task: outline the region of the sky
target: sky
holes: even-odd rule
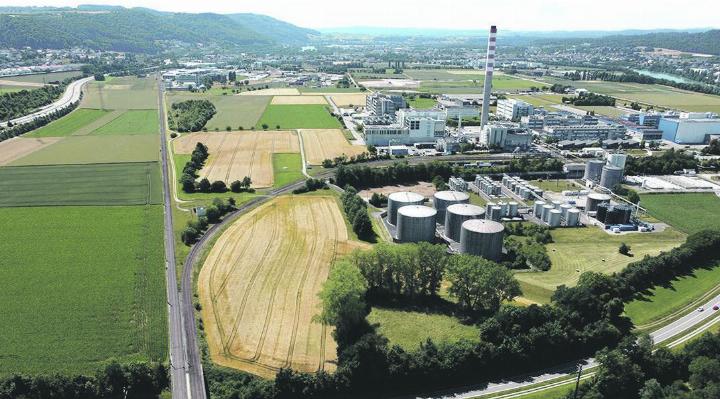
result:
[[[110,4],[131,7],[139,6],[174,12],[202,12],[231,13],[250,12],[268,15],[304,27],[319,29],[339,27],[375,27],[457,29],[476,29],[485,30],[491,23],[497,25],[499,30],[531,31],[652,29],[670,28],[676,29],[720,27],[718,0],[688,0],[681,2],[674,0],[448,0],[358,0],[352,1],[330,0],[212,0],[208,1],[186,0],[110,0],[106,3],[97,1],[47,0],[2,0],[2,6],[75,6],[79,4]]]

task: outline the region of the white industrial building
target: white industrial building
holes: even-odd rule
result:
[[[408,145],[421,142],[433,142],[439,138],[444,137],[445,133],[446,119],[445,112],[437,110],[422,111],[405,109],[402,109],[397,112],[396,122],[388,125],[365,125],[364,130],[365,140],[368,145],[383,146],[402,144]]]
[[[501,148],[506,151],[512,151],[516,149],[525,150],[529,148],[532,142],[532,134],[528,129],[521,127],[517,124],[511,123],[492,123],[485,126],[482,131],[480,138],[481,143],[485,144],[488,148]]]
[[[403,97],[399,95],[388,95],[376,92],[366,97],[366,111],[373,116],[394,116],[398,110],[408,107]]]
[[[717,114],[709,113],[681,113],[678,118],[664,117],[661,118],[658,125],[658,129],[662,131],[662,138],[669,141],[680,144],[703,144],[709,142],[710,135],[716,135],[720,134],[720,119]]]
[[[497,106],[496,115],[500,118],[512,121],[519,121],[523,117],[532,115],[534,111],[533,105],[523,101],[515,99],[505,99],[503,100],[497,100]]]
[[[555,139],[562,141],[567,140],[603,140],[620,139],[624,138],[627,132],[627,128],[622,125],[598,124],[596,125],[555,126],[547,126],[543,128],[542,133],[543,136]]]
[[[478,103],[474,101],[465,100],[457,98],[453,98],[443,95],[438,100],[438,108],[446,112],[447,119],[470,118],[474,118],[479,117],[480,113]]]

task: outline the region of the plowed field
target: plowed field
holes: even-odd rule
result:
[[[212,359],[219,364],[270,378],[283,366],[307,372],[335,369],[336,347],[329,328],[311,320],[320,311],[318,294],[334,259],[363,244],[349,241],[345,222],[334,197],[306,196],[279,197],[241,217],[224,232],[211,251],[199,275],[199,294],[205,331]]]

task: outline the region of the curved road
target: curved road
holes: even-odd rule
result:
[[[82,89],[84,85],[94,79],[94,77],[88,77],[71,82],[67,87],[61,98],[54,102],[39,109],[33,113],[11,120],[13,125],[27,123],[35,119],[49,114],[66,107],[80,99],[82,93]],[[7,126],[7,122],[0,122],[0,126],[5,127]]]

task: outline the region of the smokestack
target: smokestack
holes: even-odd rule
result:
[[[487,124],[489,111],[489,107],[492,85],[492,79],[495,60],[496,39],[497,29],[495,25],[491,26],[488,42],[486,61],[484,85],[482,110],[481,119],[481,128]]]

